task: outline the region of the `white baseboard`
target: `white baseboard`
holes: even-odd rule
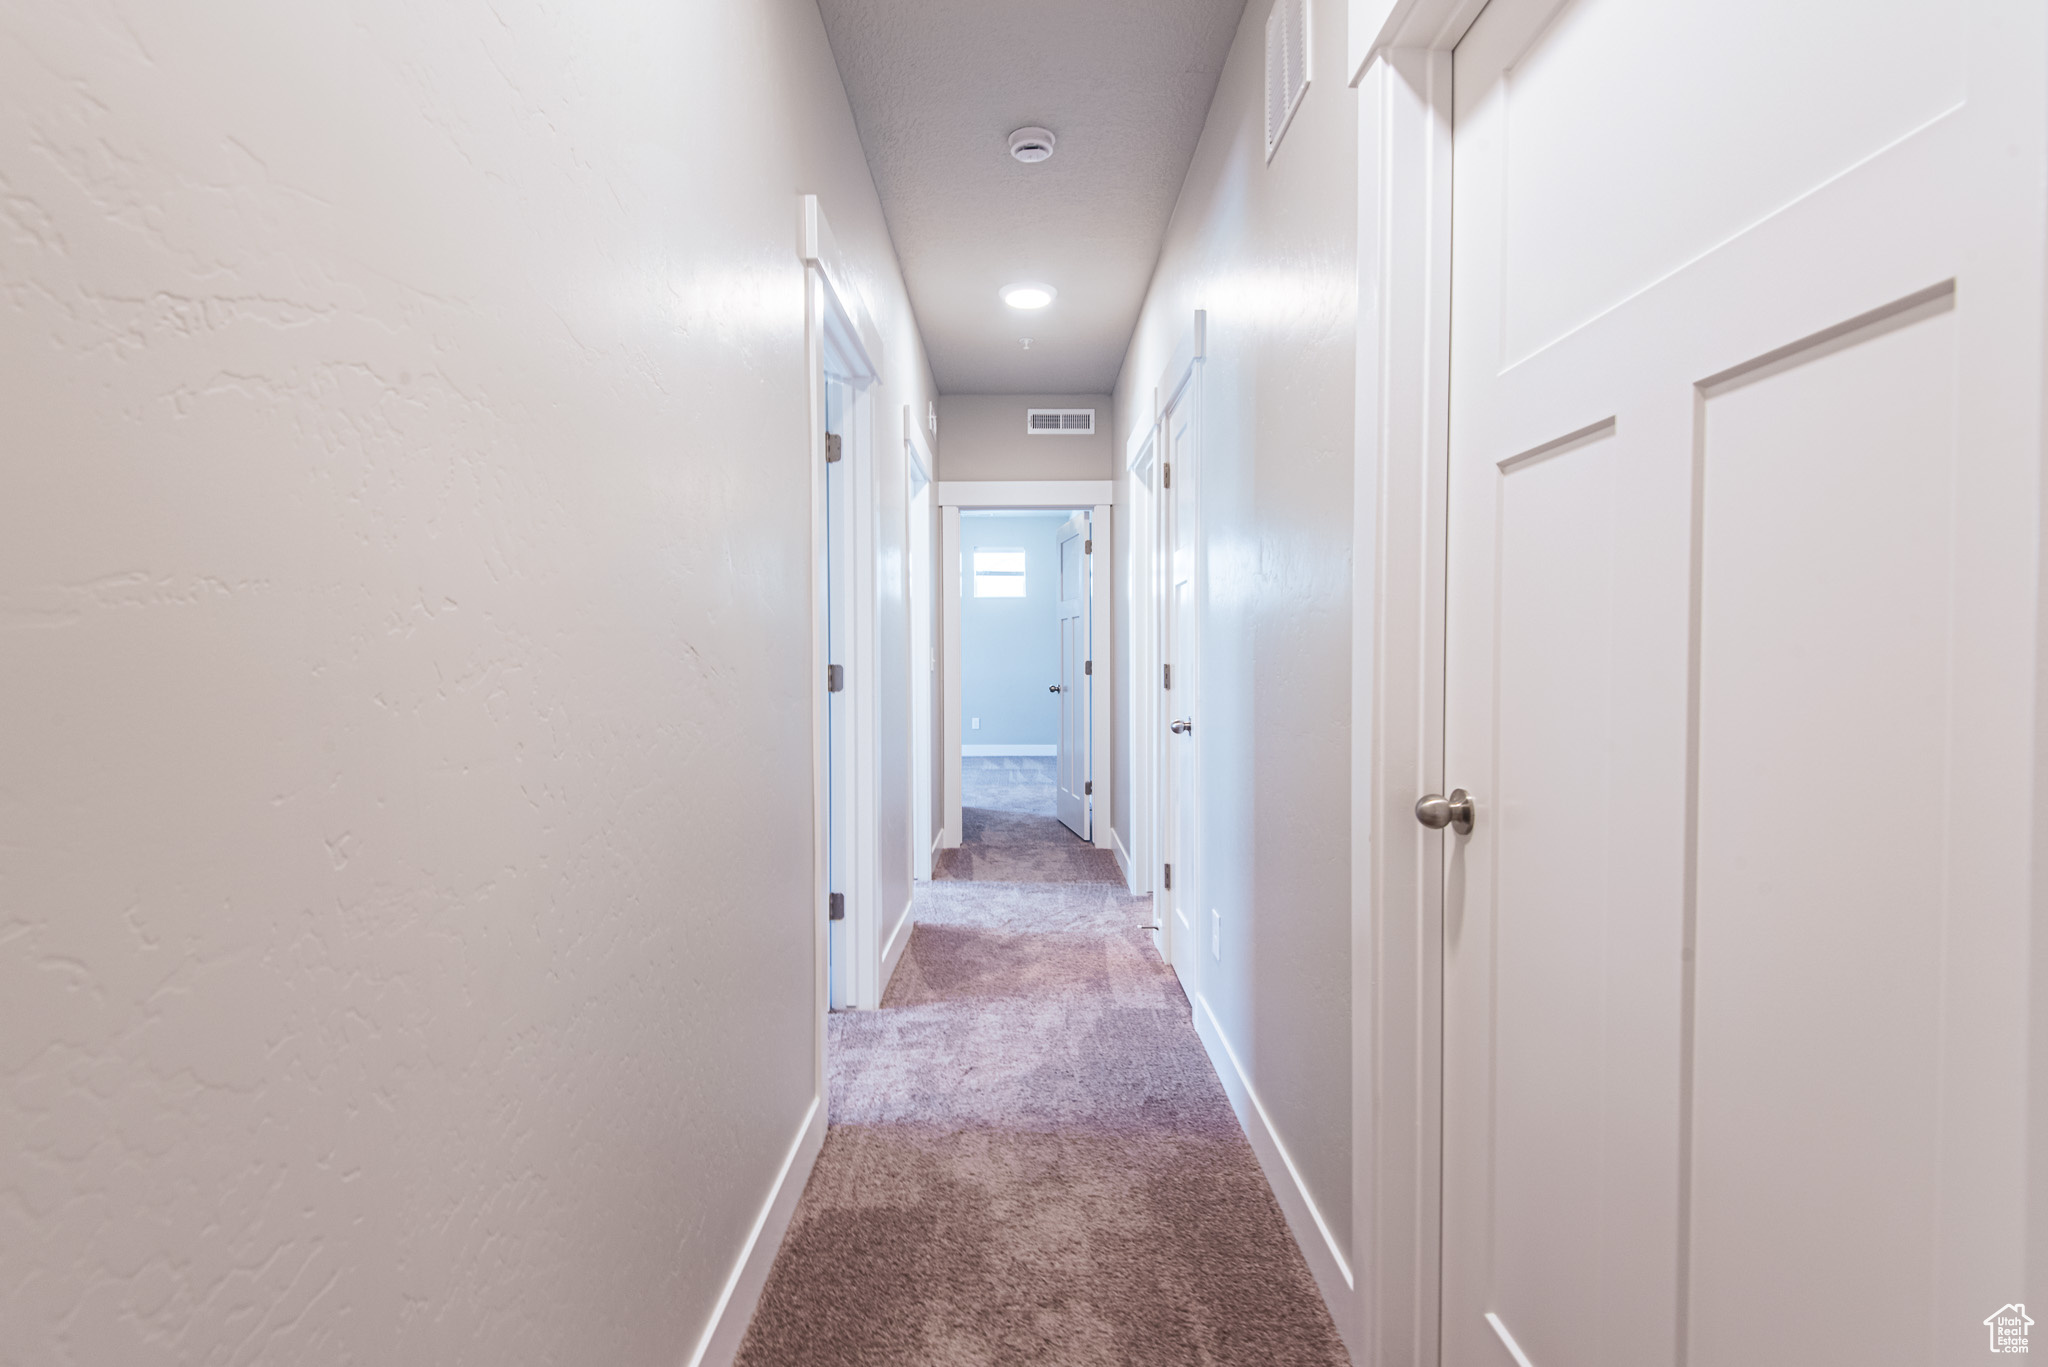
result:
[[[1120,871],[1124,876],[1128,889],[1133,895],[1137,895],[1137,887],[1131,858],[1117,831],[1112,827],[1110,831],[1110,845]]]
[[[1042,744],[980,745],[963,743],[961,747],[962,757],[1000,757],[1005,756],[1020,757],[1025,756],[1048,757],[1056,756],[1058,752],[1057,744]]]
[[[894,930],[882,951],[879,996],[885,996],[890,982],[910,939],[913,928],[912,901],[906,901]]]
[[[692,1356],[687,1367],[731,1367],[764,1287],[771,1267],[822,1146],[827,1125],[822,1097],[815,1096]]]
[[[1253,1089],[1205,997],[1198,991],[1195,996],[1194,1024],[1244,1130],[1354,1362],[1368,1361],[1356,1314],[1357,1302],[1352,1271]]]

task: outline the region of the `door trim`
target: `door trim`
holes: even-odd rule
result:
[[[961,809],[963,736],[961,704],[959,633],[962,579],[959,518],[961,511],[1042,509],[1091,512],[1091,538],[1101,543],[1110,540],[1114,497],[1114,481],[935,481],[932,486],[940,516],[940,550],[936,568],[940,602],[939,643],[943,698],[942,757],[945,768],[941,848],[956,848],[962,841]],[[1117,777],[1111,768],[1107,718],[1115,684],[1109,602],[1112,563],[1108,549],[1100,545],[1091,557],[1090,650],[1095,670],[1090,678],[1089,741],[1089,777],[1094,783],[1090,842],[1098,848],[1110,848],[1109,820]]]
[[[1440,1356],[1442,933],[1442,845],[1414,820],[1410,806],[1421,793],[1442,790],[1448,426],[1452,50],[1482,6],[1477,0],[1353,0],[1354,30],[1377,35],[1359,72],[1358,343],[1355,442],[1351,732],[1352,1086],[1354,1324],[1361,1325],[1361,1366],[1436,1363]]]
[[[1155,390],[1156,431],[1165,432],[1180,404],[1190,404],[1190,454],[1168,446],[1161,466],[1183,464],[1173,524],[1163,516],[1164,482],[1154,499],[1153,638],[1159,662],[1166,659],[1164,634],[1169,615],[1171,540],[1184,523],[1189,544],[1195,548],[1191,574],[1190,607],[1175,652],[1199,660],[1205,586],[1199,508],[1201,422],[1199,369],[1206,352],[1206,311],[1195,309]],[[1171,755],[1160,735],[1178,704],[1190,719],[1197,717],[1201,669],[1185,670],[1175,699],[1168,696],[1159,672],[1144,682],[1156,701],[1154,769],[1151,780],[1155,796],[1154,866],[1163,861],[1168,844],[1165,822],[1165,793],[1171,781]],[[1185,919],[1200,940],[1200,864],[1197,851],[1176,849],[1172,904],[1177,908],[1184,903],[1196,910]],[[1176,742],[1190,771],[1189,801],[1198,822],[1202,808],[1202,741],[1207,733],[1199,726]],[[1163,957],[1179,965],[1183,948],[1170,930],[1164,932]],[[1198,986],[1189,993],[1197,1018],[1205,1007]],[[1163,926],[1170,925],[1170,913],[1154,917]],[[1186,990],[1187,973],[1175,970]]]
[[[941,848],[957,848],[963,840],[961,738],[962,731],[961,664],[958,636],[961,617],[960,508],[940,505],[940,553],[935,570],[939,584],[940,609],[939,646],[941,659],[943,792],[940,796],[943,815],[939,840]]]
[[[1129,667],[1132,673],[1128,716],[1120,716],[1120,759],[1131,786],[1129,829],[1111,831],[1131,894],[1146,895],[1154,891],[1159,844],[1155,825],[1159,808],[1156,733],[1159,722],[1159,693],[1152,681],[1159,678],[1157,560],[1158,507],[1156,481],[1159,410],[1157,389],[1151,393],[1151,418],[1128,439],[1125,468],[1130,480],[1125,526],[1128,538],[1131,621],[1127,625]],[[1152,934],[1162,959],[1166,951],[1162,931]]]
[[[1093,716],[1092,679],[1085,672],[1069,677],[1063,636],[1058,670],[1061,688],[1058,742],[1052,747],[1056,757],[1066,758],[1070,766],[1078,761],[1080,768],[1081,837],[1094,844],[1093,803],[1087,786],[1093,777]],[[1081,540],[1083,573],[1089,575],[1089,583],[1080,595],[1082,613],[1086,613],[1089,638],[1082,646],[1082,660],[1091,659],[1093,654],[1094,596],[1089,543],[1093,537],[1094,518],[1089,510],[1075,510],[1055,534],[1055,574],[1058,594],[1056,611],[1064,612],[1064,566],[1065,546],[1071,540]],[[1070,707],[1079,707],[1080,729],[1088,739],[1078,757],[1066,756]],[[1072,680],[1079,680],[1076,699],[1070,699],[1065,689]],[[1056,792],[1056,808],[1060,797]]]
[[[1089,799],[1090,840],[1097,849],[1113,849],[1111,825],[1112,799],[1115,788],[1110,734],[1114,695],[1114,664],[1112,606],[1115,557],[1113,505],[1106,500],[1090,507],[1090,536],[1095,546],[1088,556],[1090,580],[1089,654],[1094,670],[1088,681],[1089,779],[1096,785]]]
[[[907,487],[906,506],[909,518],[905,572],[910,621],[908,677],[911,689],[911,764],[912,778],[911,867],[914,881],[932,878],[935,825],[933,759],[935,723],[939,712],[934,695],[936,682],[934,589],[936,500],[931,496],[934,461],[909,404],[903,408]],[[891,975],[885,963],[884,982]]]
[[[948,480],[935,482],[937,504],[944,506],[972,509],[1023,509],[1072,510],[1114,503],[1114,482],[1109,480],[979,481]]]
[[[882,378],[874,360],[880,339],[858,295],[842,287],[846,275],[817,195],[802,200],[800,253],[807,267],[806,351],[810,403],[807,455],[810,470],[812,648],[809,687],[813,705],[813,817],[816,1032],[814,1075],[818,1096],[824,1096],[825,1018],[830,1009],[829,956],[829,717],[828,664],[845,666],[844,713],[849,722],[847,791],[852,795],[846,846],[846,941],[850,955],[848,1005],[877,1005],[880,997],[879,889],[877,833],[877,670],[875,554],[874,399]],[[826,373],[847,382],[853,394],[842,464],[849,477],[842,535],[849,537],[853,583],[848,585],[847,660],[832,661],[827,610],[830,568],[827,536]]]

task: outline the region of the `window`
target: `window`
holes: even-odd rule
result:
[[[1025,566],[1027,553],[1021,549],[990,549],[978,548],[973,551],[973,596],[980,598],[998,597],[1021,598],[1026,596]]]

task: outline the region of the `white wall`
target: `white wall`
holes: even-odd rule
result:
[[[1112,401],[1108,395],[980,395],[952,394],[937,401],[944,449],[936,458],[940,467],[938,478],[951,481],[1057,479],[1104,480],[1112,477]],[[1030,408],[1092,408],[1096,409],[1096,432],[1091,435],[1030,435],[1026,428],[1026,414]]]
[[[1312,86],[1271,166],[1265,163],[1261,115],[1265,5],[1248,6],[1181,196],[1116,392],[1118,452],[1152,412],[1152,394],[1197,309],[1208,310],[1200,474],[1207,580],[1202,658],[1204,900],[1222,913],[1222,961],[1201,967],[1210,1005],[1342,1252],[1350,1254],[1350,1059],[1349,698],[1357,157],[1355,93],[1346,88],[1343,0],[1312,0]]]
[[[811,0],[736,5],[273,5],[80,2],[10,10],[0,46],[0,898],[0,1361],[47,1367],[191,1363],[685,1363],[814,1093],[807,423],[797,197],[818,192],[886,340],[884,413],[924,412],[929,377],[822,27]]]

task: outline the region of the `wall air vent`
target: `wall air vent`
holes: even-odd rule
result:
[[[1095,431],[1095,409],[1027,409],[1027,433],[1031,435],[1092,435]]]
[[[1270,163],[1309,86],[1309,12],[1307,0],[1275,0],[1265,30],[1265,159]]]

